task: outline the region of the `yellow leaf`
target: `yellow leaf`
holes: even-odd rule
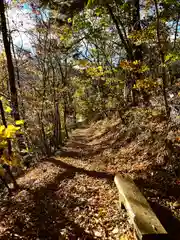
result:
[[[72,21],[72,19],[70,18],[68,18],[68,23],[71,23]]]
[[[136,60],[134,61],[133,62],[134,65],[138,65],[140,61]]]
[[[5,129],[5,127],[6,126],[2,125],[0,127],[0,135],[2,135]]]
[[[97,67],[99,71],[103,71],[103,70],[102,66],[99,66]]]
[[[0,140],[0,148],[4,148],[8,146],[6,145],[8,145],[6,140],[2,140],[1,142]]]
[[[12,110],[8,105],[5,109],[6,114],[7,113],[11,113]]]
[[[17,120],[16,123],[16,125],[23,125],[24,124],[24,120]]]
[[[6,129],[5,130],[4,137],[7,138],[12,138],[15,134],[20,128],[21,127],[16,127],[13,125],[8,125]]]
[[[66,37],[62,36],[60,38],[61,41],[65,40],[65,38]]]

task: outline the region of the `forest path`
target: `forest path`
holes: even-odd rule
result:
[[[172,207],[180,195],[180,186],[176,183],[176,179],[169,168],[156,167],[157,156],[164,153],[163,143],[158,140],[162,134],[163,124],[155,123],[152,128],[157,130],[156,136],[157,142],[151,139],[151,134],[148,135],[149,125],[143,126],[143,130],[137,126],[127,127],[121,125],[120,121],[118,121],[113,120],[102,121],[87,128],[74,130],[62,150],[57,152],[54,157],[42,159],[40,163],[17,180],[21,189],[12,196],[5,199],[0,199],[0,239],[33,239],[37,240],[84,239],[104,239],[119,240],[121,235],[125,233],[129,236],[128,240],[134,239],[124,210],[119,211],[118,194],[113,179],[116,172],[127,173],[133,177],[135,181],[151,204],[153,209],[172,238],[176,240],[180,239],[180,234],[179,230],[180,226],[180,209]]]
[[[57,156],[45,159],[33,169],[17,180],[22,189],[13,196],[1,202],[0,227],[0,239],[51,239],[55,240],[62,239],[119,239],[120,234],[128,229],[126,221],[126,216],[124,212],[119,213],[118,204],[118,194],[113,181],[114,174],[106,169],[105,164],[101,162],[100,153],[107,147],[105,143],[103,144],[100,139],[101,135],[95,133],[94,129],[89,128],[84,129],[79,129],[75,130],[63,148],[63,150],[56,154]]]

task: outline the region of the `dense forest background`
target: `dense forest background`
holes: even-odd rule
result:
[[[51,155],[63,142],[68,136],[68,132],[81,120],[99,119],[118,114],[124,124],[127,124],[125,114],[135,107],[155,115],[163,114],[168,119],[172,118],[171,112],[178,111],[178,94],[179,60],[179,1],[108,1],[103,3],[94,1],[85,2],[81,1],[66,1],[37,3],[33,2],[25,3],[21,1],[2,5],[1,20],[4,49],[1,50],[1,64],[2,68],[1,81],[1,93],[6,115],[7,122],[23,120],[23,136],[24,145],[28,151]],[[6,18],[6,10],[15,8],[24,11],[23,7],[27,11],[26,15],[32,20],[33,24],[25,33],[29,38],[30,48],[24,47],[22,39],[22,46],[13,45],[13,32],[21,36],[22,32],[17,28],[27,24],[19,20],[15,23],[11,18]],[[13,29],[10,29],[10,21],[14,23]],[[25,4],[29,4],[27,9]]]
[[[142,149],[131,146],[114,157],[110,153],[103,166],[111,172],[128,170],[122,165],[133,158],[135,170],[142,167],[140,173],[154,166],[167,170],[169,175],[177,180],[180,173],[180,166],[178,161],[180,134],[179,129],[180,107],[179,108],[180,88],[180,2],[176,0],[113,0],[100,1],[96,0],[38,1],[0,1],[1,36],[0,43],[0,111],[1,115],[0,136],[0,150],[1,158],[0,172],[2,181],[11,194],[12,190],[7,183],[12,181],[16,189],[20,186],[15,177],[42,162],[44,158],[62,155],[65,147],[75,129],[90,125],[94,131],[95,137],[98,130],[105,138],[111,132],[111,138],[107,142],[108,149],[118,150],[133,141]],[[170,195],[169,177],[166,177],[167,194]],[[89,151],[81,145],[76,148],[81,148],[82,153],[77,157],[83,157],[83,151]],[[155,173],[150,170],[149,176],[153,177]],[[24,43],[24,35],[28,44],[28,48]],[[20,16],[25,13],[26,17],[22,20]],[[97,143],[105,150],[104,145]],[[92,165],[100,165],[95,161]],[[17,43],[17,37],[21,43]],[[176,196],[174,202],[178,201]]]

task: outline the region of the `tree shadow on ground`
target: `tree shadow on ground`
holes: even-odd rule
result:
[[[72,217],[67,214],[77,207],[85,208],[85,203],[81,202],[81,198],[77,197],[74,197],[73,192],[67,195],[64,190],[61,189],[60,184],[63,181],[68,181],[74,177],[76,173],[85,174],[90,177],[102,179],[106,179],[109,184],[113,184],[114,175],[106,172],[89,171],[82,168],[78,168],[53,158],[45,160],[54,164],[61,169],[66,170],[58,174],[56,178],[42,186],[35,188],[32,186],[23,188],[19,191],[26,191],[27,196],[21,200],[12,198],[9,200],[4,202],[3,207],[7,209],[0,217],[0,223],[5,219],[11,219],[10,227],[3,234],[2,239],[35,239],[37,238],[41,240],[48,239],[58,240],[61,239],[93,239],[92,235],[88,233],[71,218]],[[65,238],[62,231],[66,231],[66,238]]]
[[[86,233],[84,229],[74,222],[70,215],[68,217],[68,212],[78,206],[82,206],[83,208],[84,202],[83,204],[77,196],[77,198],[72,195],[68,195],[64,192],[59,189],[59,182],[65,179],[67,180],[73,178],[75,174],[72,169],[68,169],[62,173],[57,175],[56,179],[42,187],[36,189],[30,188],[32,189],[23,190],[27,192],[27,197],[21,201],[17,201],[12,198],[11,200],[7,202],[7,207],[5,203],[4,202],[4,207],[6,206],[9,212],[6,211],[4,215],[1,214],[1,220],[10,216],[11,220],[10,228],[4,232],[3,237],[1,234],[1,239],[5,240],[8,239],[38,239],[43,240],[47,239],[51,240],[68,239],[94,239],[92,235],[88,233]],[[57,191],[61,191],[60,197],[58,196]]]
[[[58,159],[58,160],[54,158],[49,158],[48,161],[55,164],[56,165],[66,169],[69,171],[73,172],[74,174],[77,173],[85,174],[91,177],[93,177],[103,179],[103,178],[109,180],[107,181],[113,182],[114,176],[113,174],[105,172],[95,171],[86,170],[83,168],[76,167],[69,164],[65,163],[62,161]]]
[[[59,156],[63,157],[80,158],[83,160],[86,160],[91,157],[91,158],[99,154],[103,153],[103,151],[108,150],[112,150],[113,153],[117,152],[121,147],[124,147],[129,144],[132,140],[135,141],[135,140],[138,135],[139,131],[138,127],[133,127],[130,131],[126,130],[122,132],[121,133],[118,127],[117,129],[117,126],[110,129],[109,129],[104,133],[100,134],[102,135],[94,136],[91,140],[86,138],[88,137],[86,136],[74,136],[68,143],[67,141],[66,147],[64,147],[59,155]],[[97,139],[97,143],[92,142],[92,141],[96,141]]]
[[[93,134],[90,135],[92,136],[89,136],[88,142],[90,142],[94,140],[98,140],[104,137],[109,133],[113,133],[118,132],[120,131],[121,123],[117,122],[119,123],[117,123],[114,125],[106,128],[105,131],[104,130],[101,134],[93,136],[95,135]]]

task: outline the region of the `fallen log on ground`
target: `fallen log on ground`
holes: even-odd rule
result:
[[[133,180],[128,176],[122,176],[121,174],[117,174],[114,180],[117,187],[119,193],[120,205],[121,207],[124,206],[128,214],[130,222],[134,227],[137,238],[141,240],[165,240],[169,239],[166,231],[153,211],[146,199],[135,184]]]

